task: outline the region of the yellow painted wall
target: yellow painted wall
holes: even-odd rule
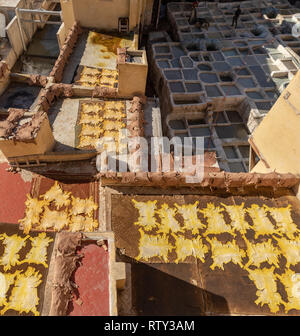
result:
[[[39,154],[43,154],[51,150],[54,146],[55,142],[48,118],[45,118],[37,135],[35,139],[31,141],[5,140],[0,141],[0,150],[7,158],[14,157]]]
[[[61,49],[63,45],[65,40],[66,36],[65,24],[63,23],[62,23],[58,31],[57,32],[57,38],[59,45],[59,46]]]
[[[61,6],[62,15],[66,32],[72,27],[75,21],[75,16],[73,8],[73,4],[72,0],[60,0]]]
[[[141,18],[143,20],[143,14],[146,4],[146,0],[71,0],[61,0],[61,3],[63,18],[65,25],[66,31],[72,27],[74,21],[78,21],[82,27],[94,28],[106,31],[114,31],[118,30],[118,19],[121,17],[129,17],[129,27],[130,31],[139,26]]]
[[[146,51],[139,51],[138,53],[143,54],[143,64],[133,63],[118,64],[119,75],[118,94],[123,97],[131,97],[137,94],[141,94],[144,95],[145,93],[147,79],[148,67],[146,56]]]
[[[268,173],[272,172],[272,169],[266,167],[264,163],[260,160],[253,168],[251,171],[251,172],[260,173]]]
[[[14,17],[6,28],[6,32],[11,45],[16,54],[17,58],[18,57],[22,54],[24,50],[23,47],[20,33],[18,25],[17,19],[18,18]]]
[[[118,29],[118,21],[119,17],[129,17],[129,9],[130,1],[128,0],[73,0],[74,10],[75,19],[80,22],[81,26],[101,29],[109,31]]]
[[[288,86],[283,92],[259,126],[257,127],[252,136],[252,140],[256,147],[270,167],[271,170],[280,173],[289,173],[300,174],[300,73],[299,70],[297,74],[292,80]],[[284,97],[288,91],[290,95],[287,101]],[[254,167],[253,171],[257,171],[257,167]]]
[[[147,26],[151,24],[152,16],[153,6],[154,0],[146,0],[145,15],[144,13],[145,18],[144,21],[144,25]]]

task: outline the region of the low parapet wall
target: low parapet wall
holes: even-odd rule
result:
[[[161,172],[135,172],[120,173],[110,172],[98,174],[98,178],[101,178],[102,186],[144,186],[152,186],[167,187],[171,186],[184,187],[203,187],[222,188],[226,189],[231,188],[243,188],[252,187],[257,188],[262,187],[283,188],[292,188],[300,183],[300,176],[291,174],[284,174],[270,173],[266,174],[250,173],[228,173],[223,171],[221,172],[205,173],[201,182],[193,184],[186,182],[186,178],[194,175],[182,173],[170,172],[165,173]]]
[[[50,74],[50,77],[53,77],[55,82],[61,82],[63,76],[63,72],[66,64],[67,63],[69,58],[72,53],[78,39],[78,37],[82,32],[82,30],[79,25],[76,21],[73,26],[69,31],[66,38],[64,43],[60,51],[59,57],[58,57],[54,66]]]

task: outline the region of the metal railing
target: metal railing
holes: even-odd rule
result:
[[[26,52],[27,50],[26,44],[25,42],[24,33],[25,31],[23,27],[22,22],[36,23],[45,24],[52,24],[61,25],[62,22],[61,11],[53,11],[41,9],[32,9],[16,8],[15,10],[17,19],[23,47]],[[42,20],[42,16],[45,16],[43,15],[52,16],[59,16],[61,20],[57,21],[46,21]],[[39,20],[37,19],[33,19],[31,20],[22,18],[22,13],[27,14],[34,14],[39,16]]]

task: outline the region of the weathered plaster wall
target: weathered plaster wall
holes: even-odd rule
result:
[[[143,64],[134,63],[130,63],[118,64],[119,76],[119,85],[118,92],[120,96],[133,96],[137,94],[141,94],[144,95],[145,93],[147,78],[148,70],[148,66],[146,58],[146,54],[144,50],[142,53]]]
[[[43,122],[37,135],[35,139],[29,141],[25,141],[5,140],[0,141],[0,149],[7,158],[21,156],[39,154],[43,154],[51,150],[54,146],[55,142],[49,122],[48,118],[46,117]]]
[[[118,19],[121,17],[129,17],[129,27],[130,31],[139,26],[140,20],[144,20],[144,11],[146,4],[146,0],[84,0],[86,1],[78,0],[61,0],[61,4],[64,22],[67,30],[71,28],[75,20],[78,21],[82,27],[90,27],[107,31],[114,31],[118,30]]]
[[[83,27],[90,27],[107,30],[117,30],[118,26],[118,17],[129,17],[129,6],[130,0],[84,0],[86,1],[78,0],[73,0],[73,12],[75,20],[79,21],[80,25]],[[66,18],[72,17],[72,12],[70,8],[68,8],[70,14]]]
[[[146,0],[146,3],[144,17],[144,25],[147,26],[151,24],[153,10],[153,6],[154,0]]]
[[[299,94],[300,84],[300,73],[298,73],[283,92],[275,104],[264,119],[259,126],[254,132],[252,136],[252,141],[260,153],[260,155],[265,160],[272,170],[275,170],[280,173],[293,173],[298,174],[300,171],[300,138],[299,134],[300,124],[300,98]],[[288,92],[290,95],[287,100],[284,98],[288,96]],[[255,172],[257,167],[254,167]]]

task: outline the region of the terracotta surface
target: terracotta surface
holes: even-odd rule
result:
[[[22,218],[24,214],[25,208],[26,195],[30,192],[31,186],[31,182],[25,182],[21,175],[19,173],[15,174],[5,170],[10,166],[6,163],[0,163],[0,199],[1,203],[0,214],[0,222],[11,223],[17,224],[18,220]]]
[[[78,292],[71,305],[69,315],[74,316],[109,316],[109,257],[108,253],[105,249],[94,244],[89,244],[79,249],[78,253],[83,254],[83,258],[81,260],[81,266],[78,267],[74,274],[74,281],[78,287]]]

